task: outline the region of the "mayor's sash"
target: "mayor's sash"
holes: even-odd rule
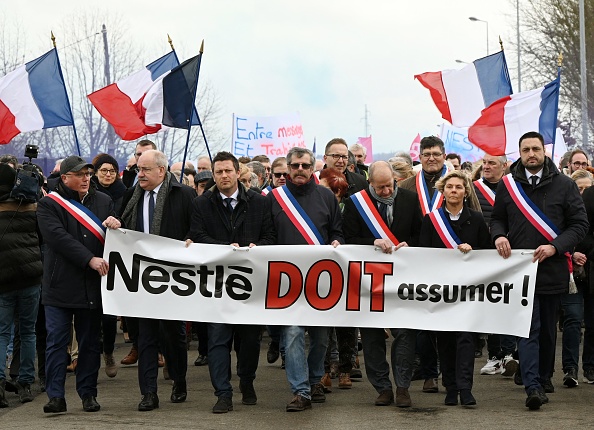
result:
[[[388,227],[379,212],[376,206],[371,199],[366,191],[363,190],[352,195],[350,198],[353,202],[360,215],[376,239],[389,239],[394,245],[398,245],[399,241]]]
[[[458,247],[462,242],[453,230],[451,225],[445,212],[443,208],[440,208],[433,211],[429,214],[430,219],[433,225],[445,246],[447,248],[454,249]]]
[[[322,236],[313,222],[289,190],[286,185],[272,190],[272,194],[283,209],[293,224],[302,235],[308,244],[313,245],[320,245],[325,243]]]
[[[66,199],[56,192],[52,192],[46,195],[62,207],[84,227],[88,230],[104,245],[106,228],[102,224],[102,223],[92,211],[80,203],[72,199]]]

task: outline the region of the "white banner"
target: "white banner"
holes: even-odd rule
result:
[[[527,337],[530,328],[537,264],[531,263],[532,251],[513,250],[511,258],[504,260],[493,250],[476,250],[464,255],[456,250],[420,248],[402,248],[391,255],[382,253],[371,246],[343,245],[338,247],[297,245],[262,246],[249,249],[220,245],[193,244],[188,249],[183,242],[128,230],[108,230],[104,256],[109,262],[109,274],[102,279],[103,308],[106,314],[154,318],[243,324],[378,327],[510,334]]]
[[[233,114],[233,135],[231,151],[235,156],[240,157],[242,156],[253,157],[257,155],[266,155],[272,160],[278,157],[285,156],[292,147],[306,147],[303,135],[303,131],[301,121],[298,113],[279,116],[265,117],[253,117]]]

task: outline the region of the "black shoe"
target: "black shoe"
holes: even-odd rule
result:
[[[523,383],[521,372],[521,368],[519,364],[516,373],[515,371],[514,378],[514,383],[517,385],[521,386],[525,385]]]
[[[531,410],[539,410],[542,404],[542,400],[538,389],[532,389],[528,395],[527,400],[526,398],[525,406],[529,408]]]
[[[5,391],[8,392],[18,393],[18,389],[16,385],[16,381],[12,381],[7,379],[6,381],[5,379]]]
[[[83,409],[86,412],[96,412],[100,410],[100,406],[95,397],[93,396],[88,396],[82,399]]]
[[[447,392],[444,402],[445,405],[450,406],[456,406],[458,403],[458,390],[452,389],[448,390],[447,391]]]
[[[311,402],[314,403],[324,403],[326,399],[326,397],[324,393],[323,386],[320,382],[311,386]]]
[[[476,400],[472,394],[470,389],[461,389],[460,392],[460,404],[463,406],[473,406],[477,404]]]
[[[5,388],[6,382],[3,378],[3,380],[0,380],[0,408],[5,408],[9,406],[5,396],[6,391]]]
[[[555,391],[555,389],[550,378],[547,378],[542,381],[541,385],[543,388],[545,393],[554,393]]]
[[[195,361],[194,360],[194,365],[197,366],[204,366],[208,364],[208,358],[207,356],[199,355]]]
[[[138,406],[138,411],[150,411],[159,408],[159,399],[156,392],[149,392],[142,396],[141,401]]]
[[[257,405],[257,398],[255,390],[253,385],[253,381],[247,381],[245,382],[240,382],[240,390],[242,394],[242,404],[247,405]]]
[[[39,377],[38,383],[39,381],[39,386],[40,392],[45,392],[46,390],[46,385],[45,387],[46,382],[45,377]]]
[[[271,364],[275,363],[278,359],[280,355],[279,345],[278,342],[271,341],[268,348],[267,355],[267,361],[270,365]]]
[[[213,407],[212,411],[217,414],[224,413],[226,413],[233,410],[233,405],[232,400],[230,397],[226,397],[220,396],[217,402]]]
[[[16,385],[18,393],[20,402],[24,404],[25,403],[31,402],[35,399],[34,398],[33,394],[31,393],[30,384],[22,384],[18,381]]]
[[[44,413],[59,413],[66,412],[67,408],[66,403],[64,398],[57,398],[55,397],[50,399],[48,403],[44,406],[43,411],[44,409]]]
[[[549,399],[547,395],[545,394],[544,389],[543,390],[542,387],[539,389],[539,393],[541,401],[543,405],[549,403]]]
[[[565,374],[565,375],[563,379],[563,385],[569,388],[572,388],[578,386],[578,374],[577,369],[573,368],[569,368]]]
[[[187,397],[187,393],[186,382],[184,381],[179,383],[175,382],[174,382],[171,395],[171,399],[170,397],[172,403],[181,403],[185,401]]]

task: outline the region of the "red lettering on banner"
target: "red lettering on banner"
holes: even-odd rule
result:
[[[384,285],[386,275],[393,275],[393,263],[371,262],[365,262],[365,274],[371,275],[370,308],[370,312],[383,312],[385,307]]]
[[[350,261],[349,265],[346,304],[346,311],[360,311],[361,285],[361,274],[362,262],[356,262]]]
[[[328,310],[336,306],[341,297],[344,278],[341,268],[336,262],[329,260],[322,260],[317,262],[311,267],[306,276],[305,285],[305,297],[309,304],[316,310]],[[318,283],[321,273],[328,273],[330,278],[329,291],[325,298],[319,295]]]
[[[300,269],[294,264],[287,262],[274,262],[269,262],[267,286],[266,291],[266,309],[282,309],[287,308],[294,304],[300,296],[303,283],[303,278]],[[287,275],[289,282],[289,287],[287,293],[281,297],[280,293],[281,281],[283,275]]]

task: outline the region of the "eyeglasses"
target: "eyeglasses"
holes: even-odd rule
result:
[[[572,165],[577,168],[584,168],[588,167],[588,163],[586,162],[579,162],[575,161],[577,162],[573,162]]]
[[[304,170],[309,170],[312,166],[312,164],[308,163],[292,163],[288,165],[295,170],[299,169],[300,167]]]
[[[116,170],[114,169],[109,169],[103,168],[98,171],[104,175],[111,174],[109,175],[114,175],[116,172]]]
[[[282,177],[285,177],[289,174],[285,172],[281,172],[283,173],[271,173],[275,176],[274,177],[278,179]],[[295,164],[297,164],[296,162]]]
[[[428,159],[432,157],[437,158],[441,157],[444,154],[441,152],[429,152],[425,153],[422,153],[421,155],[424,159]]]
[[[92,171],[87,171],[85,172],[67,173],[64,175],[69,176],[74,176],[78,178],[89,177],[90,177],[94,174],[93,173]]]
[[[338,161],[339,159],[346,160],[344,161],[348,160],[348,155],[334,154],[326,154],[327,157],[331,157],[336,161]]]
[[[139,172],[148,173],[155,169],[155,168],[140,167],[138,168]]]

